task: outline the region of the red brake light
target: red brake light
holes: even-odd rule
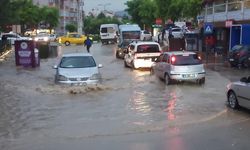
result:
[[[175,62],[176,61],[176,57],[174,56],[171,57],[171,62]]]

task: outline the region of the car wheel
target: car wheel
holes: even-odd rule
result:
[[[119,52],[116,51],[116,58],[121,58],[119,56]]]
[[[154,75],[154,70],[152,66],[150,69],[150,75]]]
[[[242,67],[248,68],[249,66],[248,61],[249,60],[245,59],[242,64],[244,66]]]
[[[205,78],[201,78],[203,79],[199,79],[198,82],[200,85],[206,84],[205,83]]]
[[[127,68],[128,68],[128,66],[125,60],[124,61],[124,67]]]
[[[54,83],[57,84],[58,82],[58,78],[56,74],[54,78]]]
[[[228,103],[229,107],[233,109],[237,109],[239,105],[238,106],[238,101],[236,95],[233,91],[230,91],[228,95]]]
[[[171,84],[171,80],[168,74],[165,74],[164,80],[166,85],[170,85]]]
[[[65,43],[66,46],[69,46],[70,44],[69,40],[68,42],[67,40]]]

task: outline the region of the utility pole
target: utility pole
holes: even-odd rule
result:
[[[83,14],[83,4],[84,6],[83,0],[77,0],[77,30],[79,34],[82,34],[83,32],[82,28],[83,30],[83,16],[82,18]]]

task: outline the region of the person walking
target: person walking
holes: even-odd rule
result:
[[[88,54],[90,52],[90,48],[92,45],[92,41],[89,37],[88,35],[87,38],[84,42],[84,46],[86,46]]]

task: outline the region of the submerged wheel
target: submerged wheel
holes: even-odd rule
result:
[[[165,74],[164,80],[166,85],[170,85],[171,84],[171,80],[168,74]]]
[[[67,40],[65,43],[66,46],[69,46],[70,44],[69,40],[68,42]]]
[[[201,78],[203,79],[199,79],[198,82],[200,85],[206,84],[205,83],[205,78]]]
[[[237,109],[239,105],[238,106],[238,101],[236,95],[233,91],[230,91],[228,95],[228,103],[229,107],[233,109]]]

